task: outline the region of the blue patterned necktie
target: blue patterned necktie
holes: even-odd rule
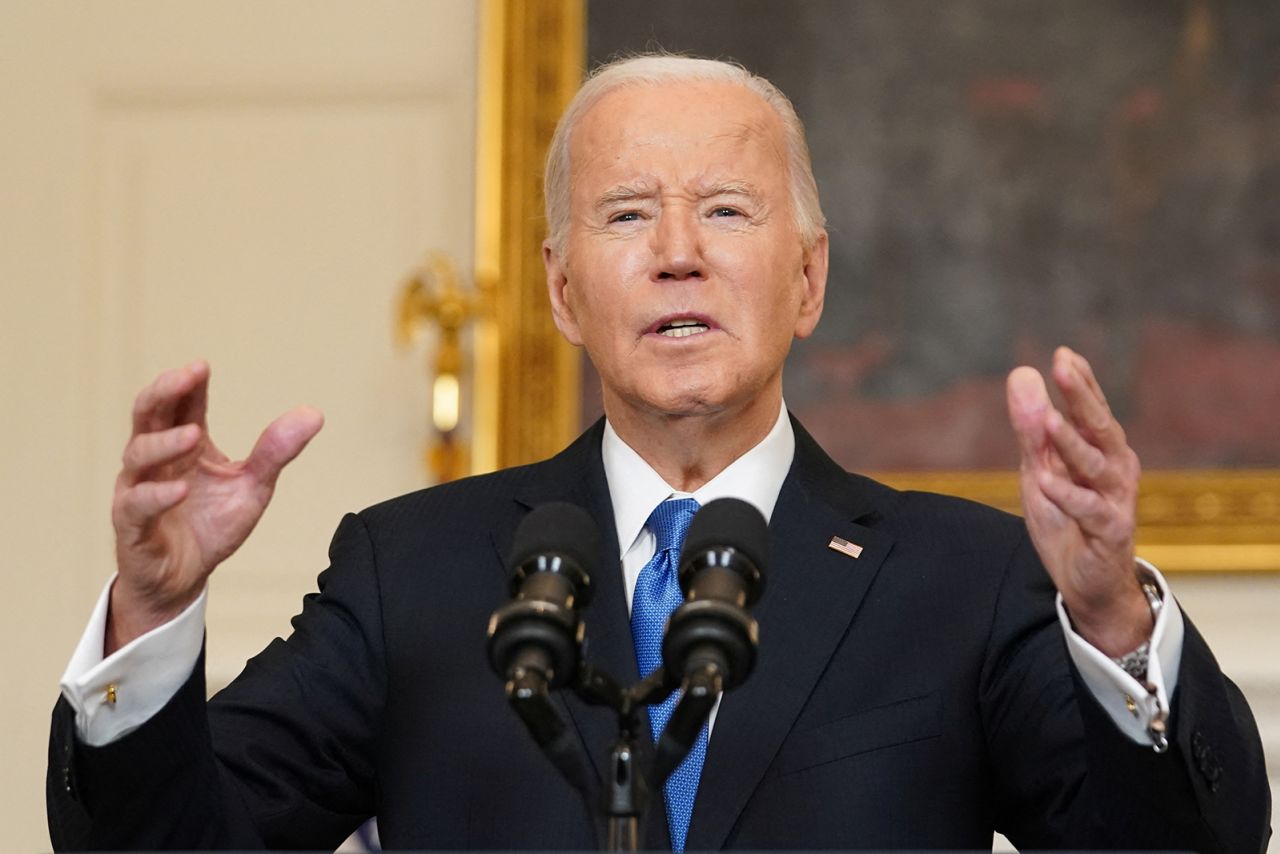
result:
[[[683,601],[677,574],[680,550],[691,521],[699,506],[696,500],[688,498],[664,501],[656,507],[647,520],[647,525],[656,537],[658,550],[638,575],[632,603],[631,624],[640,676],[646,677],[661,665],[663,630],[666,619]],[[707,745],[708,732],[705,724],[695,744],[686,758],[664,784],[669,828],[673,852],[683,852]],[[655,742],[668,722],[680,695],[677,691],[659,705],[647,709]]]

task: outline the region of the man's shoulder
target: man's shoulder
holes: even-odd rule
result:
[[[906,519],[915,520],[922,517],[936,520],[941,524],[948,524],[1022,530],[1023,522],[1021,517],[995,507],[970,499],[950,494],[921,490],[900,490],[885,486],[897,496],[896,511]]]
[[[867,475],[851,472],[830,458],[808,434],[797,430],[797,484],[821,497],[867,526],[878,528],[895,535],[908,536],[917,541],[938,538],[951,544],[959,540],[986,541],[1025,536],[1025,526],[1021,517],[975,501],[952,495],[920,490],[902,490]]]
[[[919,490],[902,490],[860,474],[844,473],[850,489],[865,497],[863,507],[870,507],[853,522],[883,537],[889,553],[885,571],[897,579],[920,579],[933,589],[953,589],[957,595],[996,595],[1011,566],[1018,565],[1018,573],[1029,572],[1036,582],[1046,581],[1029,539],[1023,518],[963,497]],[[963,579],[960,589],[945,586]]]
[[[368,525],[378,527],[401,522],[405,519],[443,521],[454,520],[459,523],[492,521],[495,515],[514,511],[522,502],[529,506],[555,499],[586,502],[585,483],[604,478],[600,456],[600,438],[604,426],[601,421],[589,429],[556,456],[538,462],[505,468],[427,487],[374,504],[358,514]]]
[[[364,509],[358,514],[369,524],[383,523],[407,515],[419,517],[424,513],[445,513],[449,515],[465,515],[483,507],[491,509],[498,503],[511,501],[527,487],[537,482],[537,469],[546,463],[538,463],[499,470],[426,487],[379,502]]]
[[[819,488],[829,503],[841,510],[854,522],[887,535],[912,552],[1001,552],[1006,554],[1026,537],[1025,523],[1021,517],[966,498],[929,491],[900,489],[869,476],[847,471],[841,468],[838,472],[828,469]]]

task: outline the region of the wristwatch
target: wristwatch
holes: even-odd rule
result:
[[[1158,754],[1167,752],[1169,745],[1167,727],[1167,711],[1160,707],[1155,697],[1157,687],[1146,679],[1150,656],[1150,640],[1143,642],[1138,648],[1121,657],[1113,657],[1112,660],[1143,686],[1148,693],[1147,701],[1152,704],[1152,713],[1148,728],[1148,733],[1153,751]],[[1163,605],[1160,589],[1151,576],[1144,573],[1139,575],[1140,587],[1148,602],[1153,618],[1158,618]],[[1131,703],[1137,702],[1126,696],[1127,701]]]
[[[1137,681],[1145,685],[1150,655],[1150,641],[1148,640],[1132,651],[1120,657],[1113,657],[1112,660]],[[1140,583],[1141,589],[1148,602],[1153,619],[1157,618],[1163,606],[1160,590],[1153,579],[1148,576],[1140,576]]]

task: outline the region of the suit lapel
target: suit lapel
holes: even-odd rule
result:
[[[754,612],[760,624],[760,651],[755,671],[744,685],[724,697],[708,749],[686,846],[687,850],[720,849],[762,779],[850,623],[894,541],[868,526],[876,514],[869,491],[832,461],[795,421],[796,457],[781,492],[770,523],[770,555],[764,595]],[[568,501],[586,509],[598,524],[602,542],[598,565],[592,569],[593,599],[583,616],[588,628],[585,659],[626,685],[638,680],[611,500],[600,453],[603,419],[557,457],[529,468],[528,484],[515,495],[521,508],[506,527],[495,528],[493,539],[504,567],[517,523],[530,508],[552,501]],[[577,731],[601,781],[606,777],[609,749],[616,738],[616,719],[611,711],[584,703],[572,691],[561,691],[554,698]],[[652,793],[649,814],[642,830],[647,848],[666,846],[665,811],[660,790]],[[835,535],[863,548],[857,560],[827,547]]]
[[[760,625],[760,648],[755,671],[743,686],[723,697],[700,782],[687,843],[688,850],[710,850],[722,847],[738,818],[763,777],[847,629],[892,544],[892,539],[854,521],[874,516],[869,497],[851,485],[857,482],[832,462],[797,424],[797,457],[784,485],[770,522],[770,562],[766,569],[766,588],[755,613]],[[857,560],[828,547],[834,535],[863,547]]]
[[[551,501],[567,501],[585,508],[599,527],[601,549],[596,566],[591,568],[592,600],[582,614],[586,627],[584,659],[624,684],[632,684],[638,678],[625,595],[615,523],[600,450],[603,428],[602,419],[558,456],[531,469],[530,483],[516,495],[516,501],[527,510]],[[571,691],[561,691],[555,695],[582,739],[598,775],[603,779],[609,750],[616,739],[616,719],[611,711],[586,704]],[[504,535],[508,550],[514,535],[514,527]]]
[[[593,599],[582,615],[587,628],[583,659],[607,673],[624,686],[634,684],[639,678],[631,632],[613,510],[601,454],[604,419],[600,420],[560,455],[530,469],[531,479],[526,488],[517,492],[516,501],[523,508],[509,530],[494,534],[504,565],[519,519],[530,509],[546,502],[567,501],[585,508],[595,521],[601,535],[601,549],[596,567],[592,568]],[[601,784],[607,778],[610,753],[618,735],[616,713],[611,709],[587,704],[569,689],[552,695],[568,723],[575,728]],[[649,809],[641,825],[642,847],[646,850],[670,849],[662,791],[650,792]],[[598,819],[599,840],[605,840],[603,819]],[[646,739],[640,744],[643,752],[651,746]]]

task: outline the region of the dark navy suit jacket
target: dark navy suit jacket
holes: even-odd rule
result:
[[[1082,686],[1069,661],[1053,604],[1054,591],[1018,518],[961,500],[891,489],[837,467],[797,424],[796,457],[772,516],[767,586],[758,607],[761,653],[751,680],[724,698],[710,743],[688,837],[687,848],[989,848],[994,828],[1025,848],[1168,848],[1237,854],[1263,851],[1269,832],[1269,799],[1258,735],[1250,712],[1189,621],[1172,718],[1172,748],[1161,756],[1123,736]],[[552,460],[424,490],[344,518],[331,544],[331,563],[294,622],[294,634],[267,647],[232,685],[205,704],[202,662],[179,694],[149,723],[112,745],[95,749],[76,742],[72,711],[61,701],[54,713],[49,775],[49,819],[57,848],[332,847],[374,813],[388,848],[599,848],[603,827],[529,739],[485,660],[487,616],[508,596],[505,558],[518,522],[532,506],[559,499],[586,507],[605,534],[587,619],[587,659],[629,682],[636,675],[610,500],[600,456],[601,423]],[[611,713],[563,695],[558,706],[600,773],[615,730]],[[659,797],[644,832],[648,847],[668,846]],[[864,547],[857,560],[827,548],[834,534]]]

